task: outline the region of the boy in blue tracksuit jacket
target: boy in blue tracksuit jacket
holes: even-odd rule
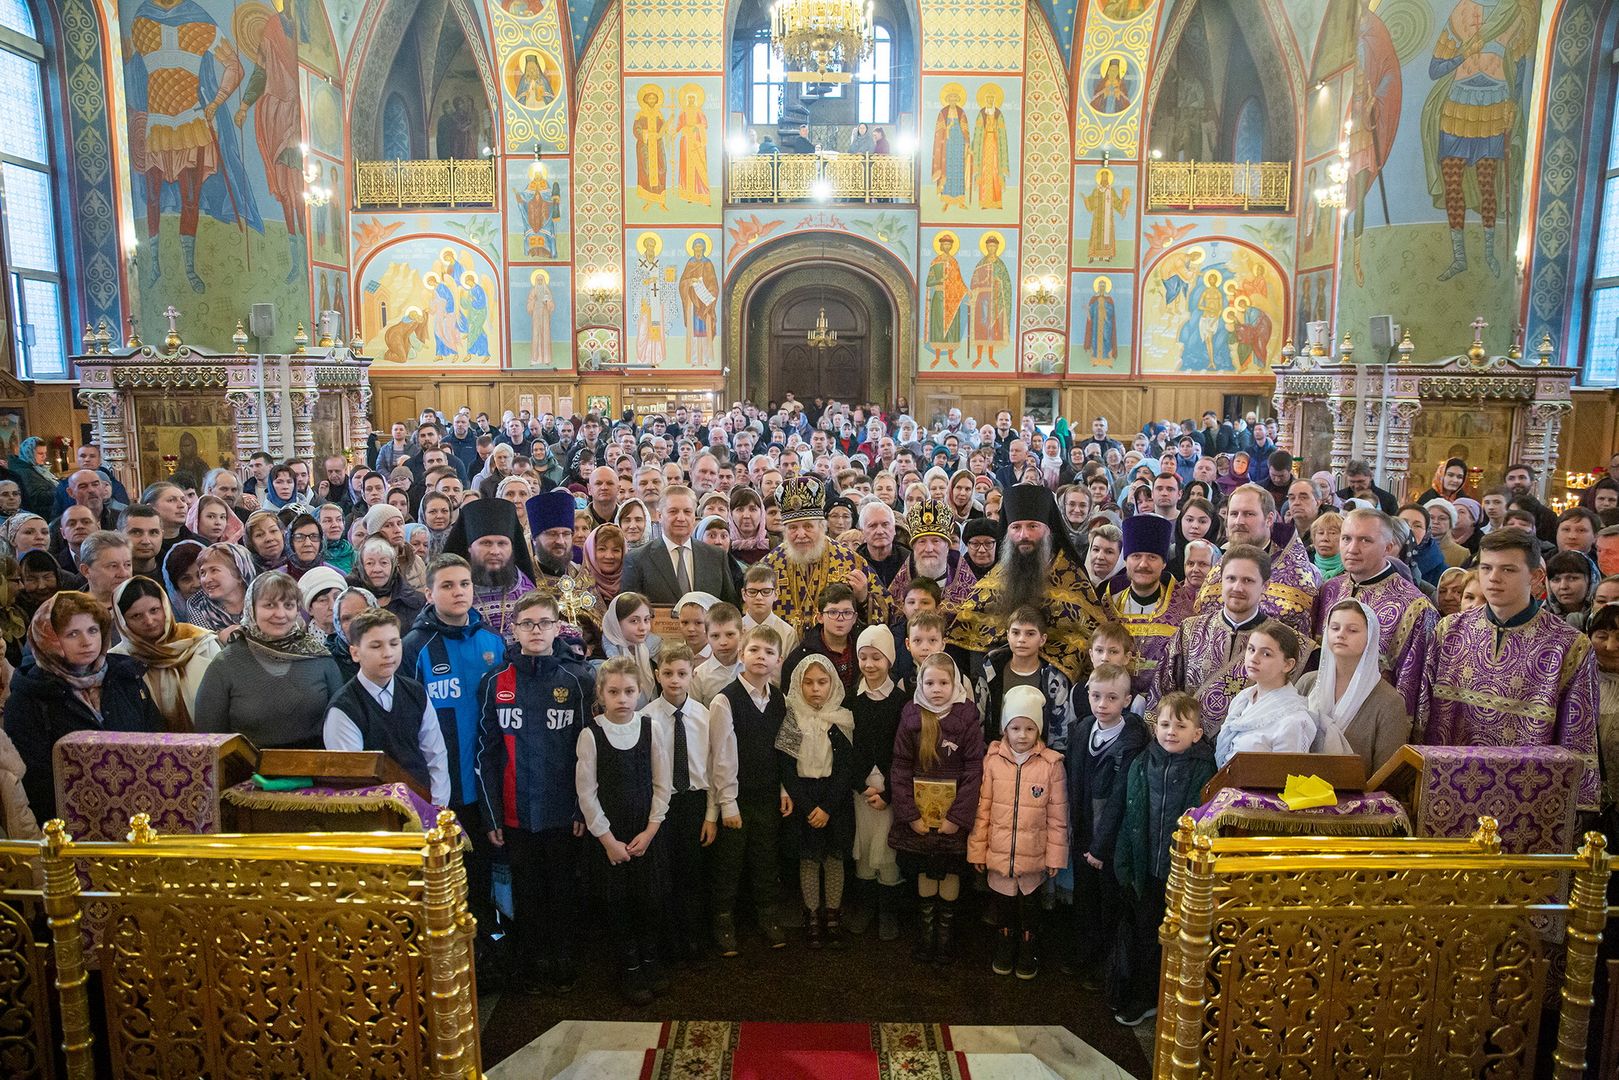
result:
[[[589,665],[556,646],[561,619],[554,596],[532,592],[519,600],[512,616],[516,640],[505,663],[486,674],[479,688],[478,785],[483,822],[489,841],[506,852],[511,869],[517,963],[526,968],[517,975],[522,986],[568,992],[577,981],[568,928],[572,925],[576,846],[585,829],[578,813],[575,778],[578,731],[591,720],[594,679]]]
[[[403,642],[400,672],[425,685],[429,703],[438,716],[447,753],[452,795],[449,808],[455,812],[472,845],[464,860],[468,878],[469,906],[478,923],[480,948],[486,953],[496,922],[491,876],[491,849],[477,804],[476,767],[478,716],[477,690],[484,675],[503,661],[505,641],[487,628],[473,606],[474,592],[469,564],[456,555],[440,555],[429,563],[426,582],[428,602]]]

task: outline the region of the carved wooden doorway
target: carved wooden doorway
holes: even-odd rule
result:
[[[798,288],[778,296],[768,316],[769,336],[768,399],[779,400],[790,390],[802,401],[819,396],[846,402],[865,402],[869,393],[868,373],[871,365],[870,340],[871,317],[861,298],[849,291],[832,286]],[[825,349],[809,345],[806,334],[815,326],[821,311],[825,310],[828,329],[837,332],[837,343]]]

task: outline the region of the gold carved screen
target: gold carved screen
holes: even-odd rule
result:
[[[1472,468],[1482,468],[1485,477],[1501,477],[1511,461],[1517,406],[1511,402],[1447,401],[1425,401],[1413,424],[1407,492],[1415,496],[1431,486],[1435,469],[1450,457],[1462,457]]]

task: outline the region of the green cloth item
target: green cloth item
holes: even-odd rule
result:
[[[312,777],[267,778],[255,773],[252,778],[254,782],[261,790],[270,791],[286,791],[314,787],[315,783]]]

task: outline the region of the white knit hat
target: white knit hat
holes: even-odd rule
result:
[[[1012,719],[1021,717],[1031,719],[1043,736],[1045,697],[1043,693],[1034,687],[1025,685],[1011,688],[1004,694],[1001,722],[1003,732]]]
[[[887,658],[891,666],[895,662],[897,653],[893,632],[886,624],[878,623],[866,627],[857,638],[856,647],[857,655],[859,649],[868,647],[876,649]]]

